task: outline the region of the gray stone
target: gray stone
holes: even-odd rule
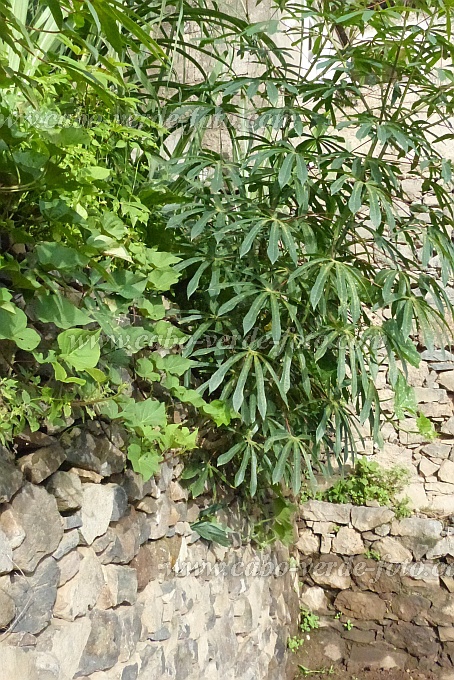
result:
[[[408,622],[395,622],[385,629],[385,640],[394,646],[405,650],[414,656],[421,657],[435,661],[440,651],[440,646],[436,639],[435,634],[432,628],[428,626],[421,626]]]
[[[431,368],[437,373],[446,371],[450,371],[454,369],[454,363],[452,362],[436,362],[438,363],[433,363],[431,364]]]
[[[67,531],[73,529],[82,527],[82,520],[80,512],[75,513],[67,516],[63,516],[62,518],[64,530]]]
[[[364,553],[365,547],[360,534],[352,528],[343,526],[336,534],[332,542],[332,550],[336,553],[346,555],[355,555]]]
[[[26,483],[11,502],[11,509],[25,534],[25,539],[13,552],[13,560],[16,568],[28,573],[33,572],[40,561],[43,557],[52,553],[57,549],[63,535],[63,528],[61,519],[54,497],[47,493],[45,489]]]
[[[119,662],[127,662],[135,652],[142,633],[141,610],[140,606],[121,606],[114,611],[117,614],[120,632],[119,639],[119,645],[120,651],[119,658]]]
[[[111,521],[117,521],[126,515],[128,508],[128,499],[127,494],[123,487],[119,485],[115,484],[108,484],[107,486],[113,490],[113,508],[112,512]]]
[[[408,498],[409,502],[409,507],[413,510],[418,511],[427,508],[429,504],[428,498],[426,494],[425,489],[424,483],[417,482],[415,483],[411,483],[407,486],[403,492],[398,495],[398,499],[400,500],[403,498]]]
[[[337,609],[347,616],[351,616],[356,619],[363,620],[367,620],[380,621],[384,619],[386,612],[386,603],[377,595],[373,593],[359,592],[345,590],[336,597],[334,604]]]
[[[13,511],[11,505],[6,504],[0,512],[0,529],[6,536],[12,549],[19,547],[25,538],[25,532]]]
[[[90,615],[91,629],[89,637],[81,658],[77,675],[80,676],[88,676],[95,672],[112,668],[119,658],[120,652],[120,647],[119,645],[121,633],[118,617],[113,611],[94,610]]]
[[[122,486],[125,491],[130,502],[134,502],[142,500],[146,495],[152,495],[158,491],[156,484],[153,478],[149,480],[145,481],[141,475],[129,469],[126,469],[120,474],[112,476],[112,481]]]
[[[59,545],[53,556],[57,560],[59,560],[71,551],[75,549],[79,544],[79,532],[75,529],[68,532],[65,532]]]
[[[91,548],[80,548],[78,552],[80,553],[82,557],[77,574],[58,589],[54,610],[54,616],[65,620],[72,621],[78,617],[86,615],[87,612],[94,607],[101,593],[104,583],[104,578],[101,566],[94,552]]]
[[[147,586],[149,582],[164,574],[166,569],[173,568],[179,556],[182,544],[182,537],[174,536],[175,537],[162,539],[155,542],[148,543],[140,548],[137,555],[131,563],[131,566],[136,570],[138,582],[138,589],[142,590]]]
[[[302,606],[315,613],[325,613],[328,609],[328,600],[323,589],[317,585],[312,587],[307,587],[300,595],[300,601]]]
[[[81,510],[82,526],[80,530],[81,535],[88,545],[92,544],[96,538],[105,534],[109,526],[112,516],[114,508],[114,490],[111,485],[91,484],[85,484],[83,487],[82,506]]]
[[[4,532],[0,528],[0,575],[11,572],[14,567],[12,559],[13,552],[9,541],[7,537]]]
[[[138,509],[147,513],[147,521],[149,529],[148,538],[155,540],[159,539],[165,536],[169,528],[176,525],[180,518],[175,503],[168,498],[167,495],[163,495],[157,499],[147,498],[137,505]]]
[[[27,479],[33,483],[38,484],[45,480],[57,470],[65,460],[66,456],[63,450],[59,444],[55,443],[54,445],[38,449],[32,453],[22,457],[18,461],[18,465],[21,470]]]
[[[94,549],[100,554],[100,559],[103,564],[115,563],[116,564],[128,564],[137,554],[141,545],[148,539],[149,529],[145,515],[130,508],[129,514],[111,526],[109,528],[105,535],[95,541],[93,544]]]
[[[407,665],[408,655],[402,652],[397,651],[390,646],[386,646],[382,644],[378,644],[365,646],[359,644],[353,643],[347,665],[348,670],[356,673],[367,669],[376,670],[388,670],[394,668],[404,669]]]
[[[20,488],[23,482],[23,476],[22,474],[11,461],[5,459],[0,452],[0,504],[8,502]]]
[[[429,550],[426,554],[427,559],[438,559],[445,556],[450,555],[454,557],[454,536],[446,536],[436,543],[436,545]]]
[[[412,560],[412,553],[400,543],[400,542],[393,538],[388,536],[381,539],[374,544],[374,549],[378,551],[381,557],[384,562],[394,563],[398,564],[408,562]]]
[[[444,496],[437,496],[432,498],[430,503],[430,507],[433,511],[445,516],[449,515],[454,513],[454,496],[450,495]]]
[[[306,520],[319,521],[323,522],[328,521],[338,524],[348,524],[350,521],[350,517],[352,505],[348,504],[334,504],[322,501],[310,500],[300,506],[300,516]]]
[[[72,551],[60,559],[58,563],[60,570],[60,576],[58,585],[61,586],[65,584],[77,574],[79,570],[81,561],[81,554],[77,551]]]
[[[398,536],[404,536],[418,538],[431,538],[436,539],[441,536],[443,526],[441,522],[437,520],[423,518],[411,517],[392,522],[391,533]]]
[[[349,588],[351,584],[351,578],[349,572],[348,567],[339,556],[335,555],[327,554],[314,563],[310,571],[310,574],[314,582],[321,586],[325,585],[331,588],[339,589],[343,590]]]
[[[429,388],[415,387],[414,390],[416,400],[418,404],[425,403],[430,403],[434,402],[443,403],[448,403],[448,397],[445,389]]]
[[[438,382],[450,392],[454,392],[454,370],[450,370],[444,372],[440,374],[438,378]]]
[[[438,477],[441,481],[449,483],[454,485],[454,463],[450,460],[444,460],[440,467],[438,471]]]
[[[419,464],[419,470],[422,475],[427,478],[435,474],[439,467],[439,464],[433,462],[426,458],[422,458]]]
[[[371,530],[383,524],[390,522],[394,517],[394,512],[386,507],[372,508],[356,506],[352,508],[351,515],[351,520],[354,528],[361,532]]]
[[[44,632],[38,637],[37,650],[47,652],[51,654],[57,659],[60,669],[59,680],[68,680],[74,677],[79,667],[82,655],[87,643],[91,630],[91,623],[88,617],[84,617],[72,622],[68,622],[60,620],[52,620],[50,624]]]
[[[51,618],[56,597],[59,577],[59,568],[56,562],[51,556],[41,561],[32,575],[14,574],[11,578],[11,584],[7,594],[14,600],[17,613],[17,618],[12,628],[13,632],[23,632],[35,634],[40,633],[48,624]]]
[[[452,416],[453,412],[453,408],[451,402],[447,403],[423,403],[419,405],[419,408],[424,415],[428,418],[432,418],[439,419]]]
[[[130,567],[110,564],[102,567],[105,584],[97,604],[99,608],[106,609],[126,603],[130,604],[134,604],[137,598],[137,573],[135,569]]]
[[[154,632],[149,633],[149,639],[153,641],[159,641],[159,642],[167,640],[171,637],[171,633],[168,627],[163,627],[158,630]]]
[[[304,555],[310,555],[319,552],[320,544],[320,540],[317,536],[313,534],[311,530],[307,529],[308,530],[300,530],[298,540],[296,546],[300,553]]]
[[[422,452],[429,457],[434,458],[447,459],[449,456],[452,448],[451,444],[441,442],[440,442],[427,445],[422,448]],[[453,426],[454,424],[454,417],[453,420]]]
[[[421,354],[421,360],[433,362],[435,361],[438,362],[454,361],[454,354],[452,354],[448,351],[443,349],[439,350],[435,349],[430,349],[432,350],[426,349]]]
[[[57,506],[60,512],[66,512],[79,509],[82,503],[82,484],[79,476],[74,473],[59,471],[54,474],[48,481],[46,485],[48,492],[55,496],[57,502]]]
[[[6,629],[14,618],[16,613],[16,608],[14,600],[8,592],[10,589],[10,581],[9,577],[0,577],[0,630]]]
[[[392,599],[391,606],[392,612],[401,620],[409,622],[414,621],[420,617],[425,615],[431,605],[430,600],[420,595],[415,595],[399,594]]]
[[[446,422],[442,424],[441,431],[442,434],[454,435],[454,417],[450,417]]]
[[[3,645],[1,655],[1,676],[2,680],[57,680],[55,676],[40,674],[36,667],[36,660],[35,656],[19,647]]]
[[[109,476],[113,474],[122,472],[125,466],[126,456],[119,448],[104,435],[96,437],[86,430],[82,430],[74,427],[72,431],[68,431],[61,439],[61,443],[65,450],[68,463],[76,467],[96,472],[104,477]]]
[[[384,537],[390,534],[391,529],[391,525],[389,524],[383,524],[383,525],[376,527],[374,531],[376,535],[381,536],[379,537]]]
[[[446,482],[430,482],[426,481],[426,488],[428,492],[433,492],[438,495],[442,495],[446,494],[454,497],[454,485]]]

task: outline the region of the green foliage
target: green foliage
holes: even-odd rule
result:
[[[401,494],[409,480],[409,473],[407,469],[395,466],[388,470],[382,468],[375,462],[363,457],[358,459],[352,473],[341,479],[333,486],[317,496],[322,500],[338,503],[351,503],[355,505],[366,505],[367,502],[376,501],[381,505],[395,508],[399,513],[404,512],[403,508],[407,505],[409,500],[399,501],[397,497]]]
[[[300,614],[300,621],[299,626],[301,631],[307,633],[314,629],[319,628],[319,617],[306,609],[301,609]]]
[[[294,653],[297,652],[300,647],[304,644],[304,640],[296,636],[292,637],[290,637],[287,641],[287,646],[290,651]]]
[[[319,617],[303,607],[300,611],[299,620],[299,628],[302,633],[309,633],[313,630],[319,628]],[[288,639],[287,645],[290,650],[295,653],[304,645],[304,638],[297,636],[295,636]]]
[[[380,561],[381,557],[379,551],[372,549],[374,548],[370,548],[366,550],[364,554],[367,559],[371,559],[375,561]]]
[[[346,630],[349,631],[353,629],[354,628],[354,624],[348,619],[343,625]]]
[[[229,424],[233,412],[219,400],[211,404],[195,391],[184,386],[184,377],[197,362],[180,354],[189,337],[179,327],[176,308],[164,297],[182,276],[176,268],[181,259],[146,238],[151,211],[140,199],[137,188],[148,179],[151,159],[156,152],[159,127],[139,110],[136,99],[127,96],[120,66],[110,49],[120,57],[147,48],[159,56],[160,50],[141,28],[142,22],[116,1],[97,3],[29,3],[16,0],[9,8],[1,2],[2,17],[8,16],[8,31],[1,34],[0,59],[4,69],[0,105],[0,201],[2,209],[0,271],[0,443],[8,443],[27,426],[33,431],[42,427],[65,428],[75,419],[104,418],[120,423],[129,433],[128,456],[134,469],[147,479],[157,472],[166,453],[191,451],[198,445],[195,418]],[[186,423],[173,422],[175,409],[186,403]],[[34,24],[47,27],[43,33],[33,29]],[[89,31],[100,33],[91,44]],[[83,125],[86,114],[90,116],[89,125]],[[130,118],[135,124],[122,124]]]
[[[382,3],[369,10],[361,0],[326,2],[311,0],[303,5],[291,2],[278,3],[283,16],[293,21],[287,53],[274,42],[275,23],[250,25],[245,19],[225,16],[218,6],[203,3],[193,10],[182,3],[179,24],[174,13],[169,12],[169,34],[184,53],[184,18],[196,22],[201,38],[190,44],[199,54],[200,83],[188,87],[175,76],[171,95],[162,86],[162,119],[169,119],[180,140],[160,163],[149,189],[160,224],[174,236],[182,279],[176,291],[183,321],[191,337],[185,351],[202,361],[197,371],[200,392],[224,399],[239,416],[215,462],[211,451],[198,461],[204,485],[221,481],[252,496],[284,485],[298,495],[302,477],[321,461],[340,463],[355,456],[359,425],[369,423],[375,442],[381,445],[380,420],[383,408],[374,382],[380,366],[387,365],[397,418],[418,413],[406,379],[407,366],[418,366],[417,336],[427,344],[449,344],[452,305],[443,289],[454,267],[452,183],[451,164],[436,141],[452,139],[451,132],[439,132],[452,116],[453,45],[449,38],[453,6],[446,2]],[[238,76],[232,69],[234,54],[246,54],[264,66],[261,75]],[[291,56],[291,41],[295,50],[311,41],[312,60],[307,68]],[[438,253],[443,284],[432,275],[427,263]],[[212,134],[205,134],[214,123],[220,130],[221,147],[210,145]],[[430,438],[436,433],[420,415],[417,426]],[[410,192],[409,182],[420,188],[420,199]]]
[[[284,541],[291,536],[291,504],[282,498],[300,493],[302,479],[322,462],[328,466],[355,456],[359,425],[368,424],[379,445],[381,406],[374,379],[386,363],[398,418],[418,413],[405,373],[420,362],[414,339],[446,345],[453,309],[444,287],[454,270],[452,168],[439,143],[453,138],[447,127],[453,111],[452,5],[448,2],[382,3],[371,9],[361,0],[279,2],[279,9],[289,28],[289,49],[280,48],[274,38],[277,21],[253,23],[207,1],[169,5],[136,1],[38,2],[0,0],[0,201],[2,210],[0,272],[0,437],[9,442],[23,427],[66,427],[70,418],[105,418],[122,423],[130,433],[128,453],[134,469],[149,477],[168,451],[194,451],[184,474],[195,497],[218,483],[261,501],[271,492],[276,518],[265,527]],[[396,505],[390,486],[374,468],[330,491],[334,499],[373,499]],[[234,68],[244,54],[261,72],[239,77]],[[307,67],[290,51],[311,43],[312,57]],[[431,439],[436,435],[427,418],[418,415],[418,429]],[[443,282],[438,283],[427,264],[437,253]],[[183,81],[188,61],[199,72],[193,83]],[[213,123],[220,128],[221,145],[209,145]],[[196,30],[189,46],[185,29],[190,23]],[[418,201],[408,187],[409,180],[420,188]]]

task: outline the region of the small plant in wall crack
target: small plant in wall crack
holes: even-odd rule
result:
[[[354,628],[354,624],[348,619],[343,625],[345,630],[349,631],[353,629]]]
[[[380,561],[381,557],[379,551],[372,549],[374,548],[370,548],[366,550],[364,554],[367,559],[371,559],[376,561]]]
[[[289,638],[287,642],[287,646],[290,651],[294,653],[296,653],[300,647],[304,644],[304,640],[303,639],[298,637],[299,636],[295,636],[290,638]]]
[[[301,609],[300,616],[300,631],[308,633],[314,629],[319,629],[319,617],[308,610],[304,609]]]

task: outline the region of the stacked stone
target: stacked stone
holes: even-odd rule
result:
[[[395,465],[406,467],[410,473],[410,483],[403,494],[409,497],[412,509],[416,511],[422,510],[442,516],[454,513],[454,355],[446,350],[435,349],[421,351],[421,362],[418,368],[407,366],[407,378],[410,385],[414,388],[418,411],[431,420],[438,435],[432,443],[418,432],[416,418],[409,417],[399,421],[393,417],[394,402],[393,393],[387,382],[387,366],[385,360],[378,374],[376,384],[385,415],[381,430],[385,443],[383,448],[374,447],[368,426],[361,428],[365,443],[358,442],[359,452],[372,458],[385,468],[389,468]]]
[[[345,663],[350,671],[357,671],[366,668],[416,668],[447,673],[445,678],[451,678],[454,661],[454,527],[437,519],[417,516],[398,520],[389,508],[334,504],[312,500],[303,505],[300,511],[298,547],[301,579],[304,584],[301,595],[302,606],[320,615],[321,629],[312,633],[308,652],[324,656],[327,664],[334,662]]]
[[[125,470],[124,439],[119,429],[92,423],[85,429],[74,428],[56,437],[30,432],[19,439],[17,459],[0,447],[0,680],[69,680],[80,677],[96,680],[149,680],[155,678],[186,679],[256,677],[272,680],[281,678],[286,655],[286,643],[298,605],[290,575],[275,577],[277,564],[289,561],[288,551],[277,550],[258,553],[237,541],[231,549],[220,548],[201,539],[190,527],[200,514],[196,503],[188,502],[187,493],[178,480],[183,467],[177,459],[163,463],[159,477],[146,482],[131,470]],[[255,560],[259,570],[245,568]]]

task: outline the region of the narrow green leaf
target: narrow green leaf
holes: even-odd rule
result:
[[[256,379],[257,395],[257,403],[260,414],[263,420],[265,419],[267,411],[267,401],[265,393],[263,370],[259,358],[256,356],[254,356],[254,366]]]
[[[244,388],[251,368],[253,357],[250,353],[246,358],[242,367],[235,390],[233,396],[232,401],[233,407],[235,411],[239,411],[244,400]]]
[[[254,300],[251,306],[249,311],[246,315],[243,320],[243,326],[244,334],[247,334],[251,330],[255,323],[258,315],[260,311],[264,305],[268,296],[268,293],[262,293]]]

